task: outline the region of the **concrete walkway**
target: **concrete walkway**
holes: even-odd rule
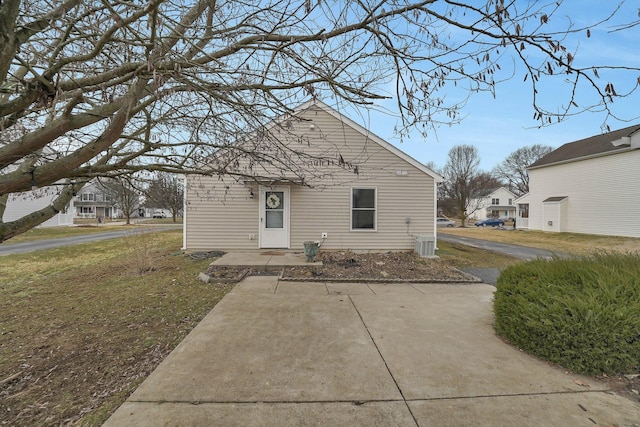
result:
[[[494,288],[488,285],[379,284],[279,282],[274,276],[252,276],[241,282],[222,300],[110,418],[105,426],[296,426],[300,425],[347,426],[578,426],[599,425],[638,426],[640,406],[607,391],[606,386],[590,379],[573,375],[527,355],[497,338],[492,330],[492,298]]]
[[[237,268],[253,268],[268,271],[276,271],[281,269],[286,266],[322,267],[322,262],[318,261],[314,262],[307,262],[303,253],[296,252],[276,251],[267,251],[256,252],[228,252],[210,264],[213,266],[227,266]]]

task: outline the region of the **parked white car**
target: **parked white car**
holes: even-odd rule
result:
[[[456,225],[455,221],[448,219],[450,218],[442,217],[437,217],[436,224],[437,222],[437,227],[455,227]]]

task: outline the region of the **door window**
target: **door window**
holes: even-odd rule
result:
[[[280,191],[269,191],[265,193],[265,211],[266,221],[265,228],[277,228],[281,229],[284,228],[284,192]]]

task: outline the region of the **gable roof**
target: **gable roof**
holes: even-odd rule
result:
[[[565,144],[530,165],[528,169],[532,169],[549,166],[556,164],[582,160],[589,158],[598,157],[628,151],[636,147],[614,145],[613,142],[629,137],[640,130],[640,124],[636,124],[622,129],[590,137]]]
[[[440,175],[415,159],[360,125],[355,122],[321,101],[314,99],[302,104],[293,111],[300,112],[314,106],[318,107],[335,118],[341,121],[361,134],[382,147],[413,166],[424,173],[432,177],[438,183],[443,182],[444,178]]]
[[[512,192],[504,186],[502,186],[495,188],[491,188],[484,191],[477,199],[484,199],[492,197],[495,193],[501,190],[504,190],[513,196],[514,197],[511,198],[516,199],[517,196]]]
[[[489,197],[493,195],[500,190],[503,190],[507,192],[512,195],[515,200],[516,196],[516,195],[504,186],[502,186],[488,193],[486,197]]]

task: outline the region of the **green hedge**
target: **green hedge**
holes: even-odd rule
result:
[[[498,279],[494,305],[496,320],[495,326],[497,333],[525,351],[580,373],[591,374],[613,374],[639,372],[640,368],[640,255],[628,253],[600,253],[589,256],[567,259],[537,260],[511,266],[504,270]]]

